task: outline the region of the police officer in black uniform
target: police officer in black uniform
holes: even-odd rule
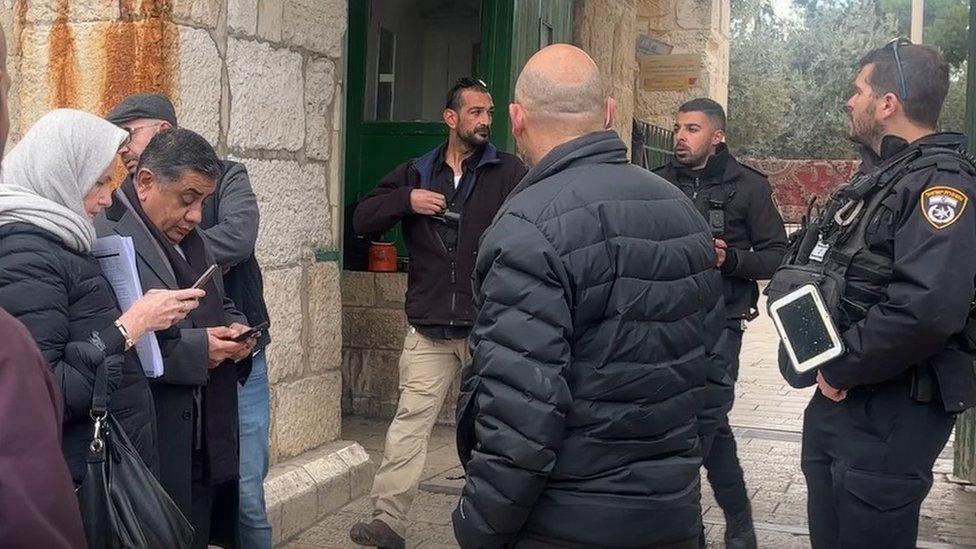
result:
[[[723,108],[714,100],[699,98],[682,104],[676,117],[674,155],[671,162],[653,171],[676,185],[692,200],[711,226],[717,257],[717,266],[723,274],[725,304],[727,321],[719,342],[717,367],[710,373],[705,416],[702,426],[704,461],[716,500],[722,508],[726,519],[725,543],[730,548],[755,548],[756,540],[743,473],[736,454],[736,444],[728,420],[734,397],[734,383],[738,376],[741,342],[746,321],[755,318],[758,293],[757,281],[770,278],[783,259],[787,245],[783,221],[772,200],[770,184],[762,173],[739,163],[729,152],[724,142],[726,118]]]
[[[954,414],[976,404],[971,316],[976,276],[976,215],[972,202],[976,197],[976,171],[966,156],[964,135],[934,132],[948,88],[948,67],[937,49],[900,39],[863,57],[847,107],[851,120],[850,138],[866,148],[860,176],[832,196],[823,215],[797,239],[770,284],[770,298],[789,289],[782,283],[805,269],[817,279],[840,332],[847,353],[822,365],[816,374],[797,375],[781,353],[780,368],[792,386],[818,385],[804,418],[802,466],[807,481],[810,535],[813,548],[915,548],[920,507],[933,482],[932,467],[947,441],[954,423]]]

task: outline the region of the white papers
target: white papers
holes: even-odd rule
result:
[[[136,255],[131,237],[111,235],[96,239],[92,253],[99,262],[104,275],[111,285],[118,300],[121,310],[126,311],[137,300],[143,296],[136,264]],[[146,376],[154,378],[163,375],[163,363],[159,346],[155,333],[149,332],[137,340],[135,348]]]

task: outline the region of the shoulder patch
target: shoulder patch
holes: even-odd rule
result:
[[[954,188],[943,186],[935,186],[927,189],[922,193],[920,201],[921,213],[927,222],[937,229],[943,229],[948,227],[961,217],[968,203],[968,198],[966,194]]]

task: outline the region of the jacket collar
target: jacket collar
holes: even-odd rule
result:
[[[433,183],[434,175],[440,162],[443,162],[444,153],[447,146],[447,141],[422,156],[413,160],[412,164],[414,168],[420,176],[421,188],[426,189],[430,189]],[[479,171],[486,166],[500,163],[501,161],[497,148],[490,142],[486,142],[482,147],[480,154],[481,155],[475,170]]]
[[[509,199],[528,187],[560,172],[577,166],[601,164],[624,164],[628,163],[626,146],[614,130],[606,130],[587,134],[557,146],[535,165],[530,170],[510,194]]]
[[[911,148],[918,148],[922,149],[936,147],[955,150],[965,153],[968,147],[967,138],[964,134],[952,132],[938,132],[923,137],[911,143],[899,136],[893,135],[887,135],[882,139],[880,155],[876,154],[870,147],[864,146],[859,147],[862,160],[862,165],[859,171],[866,173],[874,169]]]
[[[158,242],[153,238],[148,228],[135,212],[130,202],[121,190],[117,190],[113,196],[113,205],[105,210],[102,214],[113,232],[122,236],[132,237],[136,253],[165,285],[171,289],[179,289],[174,272]]]
[[[695,170],[679,162],[675,156],[671,157],[670,162],[672,170],[680,177],[692,179],[696,177],[706,180],[721,182],[730,182],[739,176],[742,168],[730,153],[726,144],[722,143],[717,146],[715,154],[709,157],[705,166],[699,170]]]

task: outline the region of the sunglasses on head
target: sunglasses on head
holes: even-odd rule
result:
[[[908,99],[908,95],[907,82],[903,67],[900,58],[898,50],[899,46],[914,45],[909,39],[902,37],[898,37],[888,42],[883,48],[892,50],[899,78],[901,95],[900,93],[900,100],[903,102]]]

